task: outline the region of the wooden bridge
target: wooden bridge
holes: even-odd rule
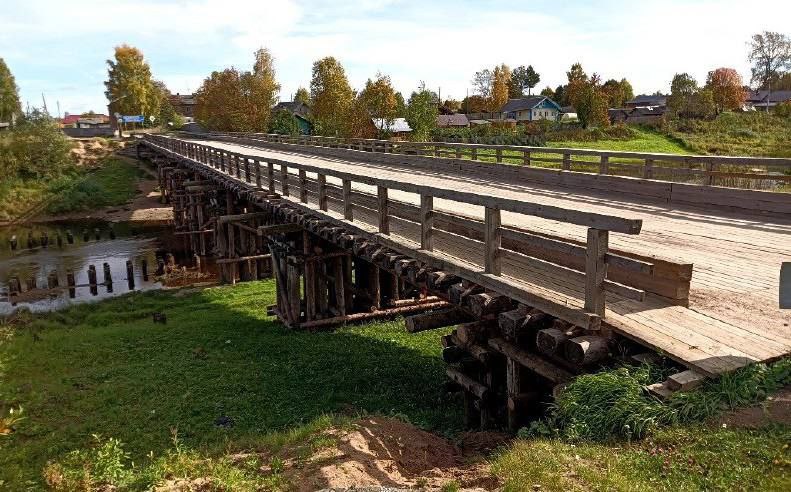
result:
[[[778,279],[781,263],[791,256],[791,194],[713,186],[719,180],[788,184],[787,176],[768,173],[763,169],[791,168],[791,160],[741,159],[737,170],[735,160],[685,157],[685,167],[663,167],[657,163],[683,159],[675,156],[456,144],[417,144],[249,134],[214,134],[202,137],[147,136],[143,145],[156,156],[164,195],[174,204],[177,226],[198,254],[217,253],[226,280],[257,278],[271,271],[278,283],[277,305],[271,308],[288,326],[310,329],[387,314],[412,314],[406,325],[413,330],[462,323],[444,342],[451,380],[465,389],[469,414],[478,412],[482,426],[504,416],[513,427],[545,391],[613,357],[644,361],[648,349],[678,363],[681,372],[652,390],[663,395],[753,362],[774,360],[791,352],[791,316],[778,308]],[[636,177],[612,176],[611,165],[640,166]],[[699,179],[699,184],[655,180],[663,172]],[[548,159],[561,165],[558,170],[534,167]],[[590,166],[593,161],[599,167],[593,172],[574,172],[574,166]],[[519,165],[504,163],[517,156]]]

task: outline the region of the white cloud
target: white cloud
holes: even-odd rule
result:
[[[596,71],[604,77],[627,77],[639,93],[666,90],[674,73],[686,70],[702,81],[709,69],[730,65],[749,77],[745,46],[751,34],[767,29],[788,32],[791,2],[718,0],[612,1],[593,6],[583,2],[526,3],[375,1],[300,2],[289,0],[256,1],[252,0],[132,0],[63,2],[58,0],[5,0],[0,15],[0,46],[27,99],[39,100],[41,90],[69,105],[87,104],[86,109],[103,107],[104,60],[112,55],[112,46],[126,41],[144,50],[156,77],[164,80],[175,92],[193,91],[210,71],[233,65],[244,69],[250,66],[254,49],[267,45],[274,55],[284,98],[309,82],[312,61],[329,54],[341,60],[356,88],[378,71],[391,75],[396,86],[407,95],[422,80],[434,89],[441,87],[444,96],[463,97],[475,70],[502,62],[512,65],[533,64],[543,76],[540,86],[561,84],[570,65],[579,60],[589,73]],[[61,90],[66,86],[76,86],[76,90]]]

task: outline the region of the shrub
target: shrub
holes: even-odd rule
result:
[[[495,145],[509,145],[546,146],[546,138],[545,133],[540,125],[518,125],[514,127],[506,127],[490,125],[480,125],[467,128],[435,128],[431,134],[431,140],[437,142],[471,143]]]
[[[776,116],[783,118],[787,118],[791,119],[791,101],[786,101],[777,105],[774,112]]]
[[[61,132],[56,123],[50,116],[37,110],[33,110],[21,118],[15,128],[0,139],[0,171],[6,176],[18,176],[24,178],[40,178],[57,176],[74,165],[70,153],[72,145],[68,138]]]

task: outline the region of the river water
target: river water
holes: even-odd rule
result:
[[[80,220],[27,225],[0,227],[0,314],[8,314],[18,307],[25,307],[35,312],[57,309],[75,302],[85,302],[122,294],[129,292],[126,264],[127,260],[133,261],[134,290],[147,290],[163,288],[154,278],[158,263],[169,252],[176,252],[179,241],[174,238],[170,228],[163,226],[145,226],[127,223],[115,223],[93,220]],[[90,265],[95,265],[98,284],[105,282],[103,266],[106,262],[109,266],[112,277],[112,289],[99,285],[94,294],[88,286],[88,271]],[[71,299],[67,288],[48,291],[48,277],[55,271],[60,288],[67,286],[67,271],[74,272],[76,288]],[[14,276],[18,277],[23,291],[13,304],[7,296],[9,281]],[[35,279],[36,289],[26,293],[29,279]],[[148,266],[148,279],[144,280],[142,267],[144,259]],[[12,249],[12,239],[16,236],[16,249]]]

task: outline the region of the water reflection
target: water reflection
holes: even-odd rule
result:
[[[154,278],[158,263],[165,258],[166,253],[176,251],[178,245],[168,228],[139,226],[122,223],[111,224],[106,222],[85,220],[43,224],[11,226],[0,228],[0,313],[8,313],[16,309],[7,299],[10,278],[17,277],[24,291],[17,298],[16,306],[24,306],[34,311],[53,310],[73,302],[83,302],[126,293],[130,291],[127,273],[127,261],[131,261],[133,269],[134,290],[149,290],[163,287]],[[89,288],[89,265],[95,266],[98,286],[93,289]],[[70,299],[67,278],[68,271],[74,272],[74,299]],[[104,263],[108,265],[112,280],[111,289],[104,285]],[[60,288],[50,292],[44,291],[54,280]],[[143,277],[143,262],[147,262],[148,278]],[[29,291],[27,286],[35,284],[37,290]],[[68,238],[73,238],[71,245]]]

